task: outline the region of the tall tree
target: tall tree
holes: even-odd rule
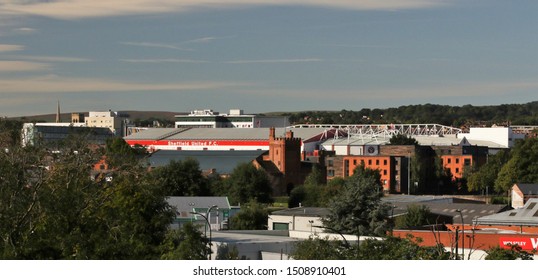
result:
[[[160,247],[161,253],[161,259],[166,260],[203,260],[207,259],[209,254],[208,239],[198,230],[194,224],[190,223],[185,223],[180,229],[170,230],[167,234],[165,239]]]
[[[501,150],[495,155],[488,157],[488,161],[477,171],[470,174],[468,180],[468,190],[472,192],[480,192],[484,193],[488,187],[488,191],[493,193],[496,180],[502,167],[509,160],[510,156],[509,151],[505,150]]]
[[[244,163],[238,165],[232,172],[229,178],[226,178],[225,185],[229,199],[232,204],[246,203],[253,199],[260,203],[273,203],[272,190],[268,176],[261,170],[256,169],[251,163]]]
[[[516,183],[538,183],[538,159],[538,138],[526,138],[528,139],[518,141],[512,151],[510,160],[500,169],[498,176],[495,182],[495,190],[500,193],[505,192],[511,188]]]
[[[171,161],[168,165],[156,168],[152,172],[152,174],[159,186],[165,190],[167,196],[207,196],[211,194],[208,178],[204,177],[198,163],[195,159],[188,158],[182,161]]]
[[[262,230],[267,228],[268,210],[262,205],[258,203],[254,200],[249,202],[241,205],[241,210],[230,219],[230,229],[235,230]]]
[[[389,213],[390,205],[381,202],[381,198],[383,194],[381,185],[379,181],[379,175],[367,169],[359,169],[346,183],[343,188],[330,204],[329,208],[330,212],[328,216],[323,220],[324,226],[331,228],[338,232],[360,235],[369,235],[384,236],[389,227],[387,220]]]

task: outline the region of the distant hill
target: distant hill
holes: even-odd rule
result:
[[[175,120],[174,116],[180,114],[185,114],[185,112],[179,112],[157,111],[117,111],[127,115],[131,121],[152,119],[156,119],[173,121]],[[56,118],[56,114],[43,114],[45,115],[25,116],[23,117],[9,118],[15,120],[20,120],[26,122],[55,122]],[[61,113],[61,122],[69,122],[71,119],[71,113]],[[85,115],[88,116],[88,112],[85,112]]]

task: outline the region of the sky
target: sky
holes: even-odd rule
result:
[[[242,109],[247,113],[317,110],[359,110],[365,108],[385,108],[427,103],[459,106],[469,104],[477,106],[522,103],[538,101],[538,1],[530,0],[181,0],[0,0],[0,115],[9,117],[55,113],[58,100],[63,112],[113,111],[134,110],[186,112],[197,109],[211,109],[224,113],[232,109]]]

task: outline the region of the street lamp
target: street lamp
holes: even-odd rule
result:
[[[465,240],[464,223],[463,218],[462,211],[461,209],[457,209],[456,212],[458,212],[460,214],[462,230],[462,251],[463,255],[462,259],[466,259],[464,258],[465,252]]]
[[[195,214],[200,216],[205,219],[206,222],[209,229],[209,244],[208,259],[211,260],[211,253],[212,243],[211,241],[212,237],[211,224],[209,218],[210,220],[210,216],[209,216],[212,209],[218,207],[217,205],[213,205],[207,210],[205,215],[195,211],[189,213],[194,214]]]

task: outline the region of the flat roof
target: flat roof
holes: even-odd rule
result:
[[[538,199],[534,198],[528,200],[522,208],[515,209],[496,214],[486,216],[478,218],[475,221],[477,225],[503,225],[526,226],[538,226]]]

